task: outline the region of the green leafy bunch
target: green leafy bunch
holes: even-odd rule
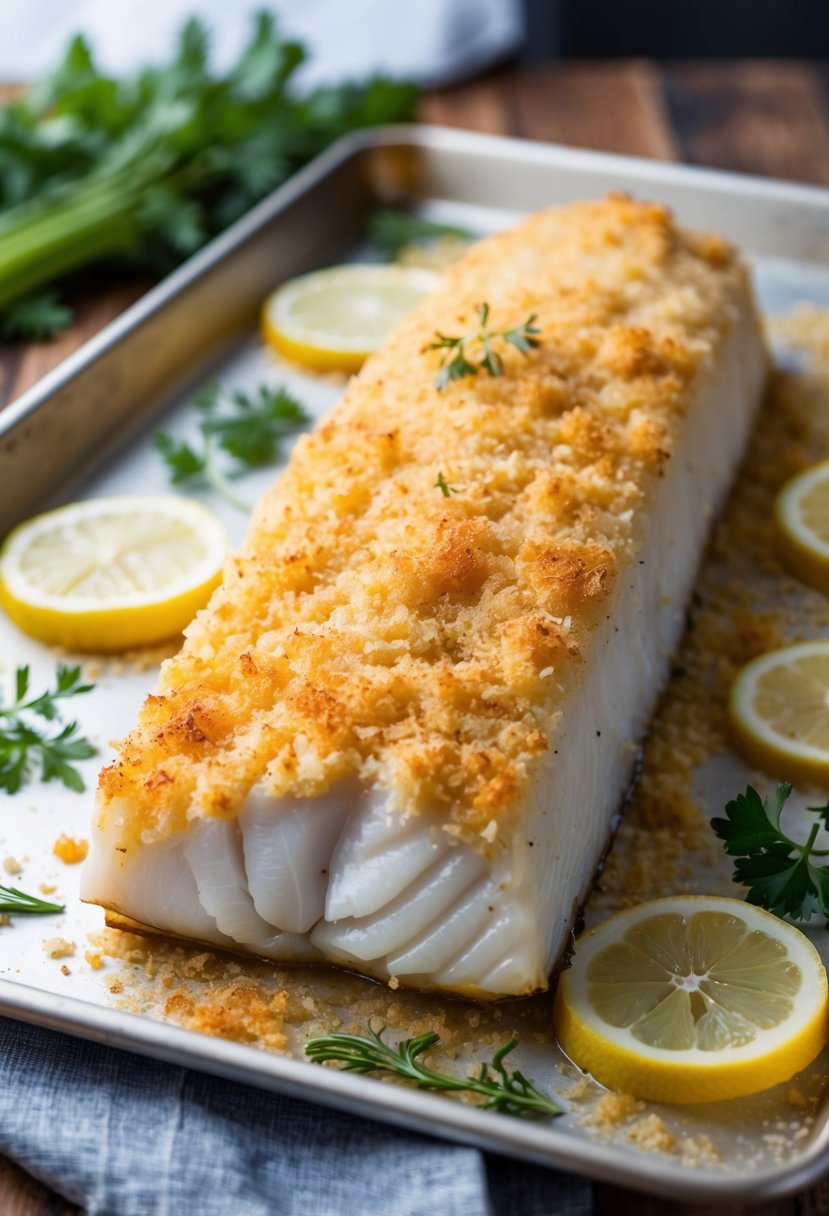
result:
[[[170,62],[118,80],[99,72],[85,38],[75,36],[58,68],[19,99],[0,109],[0,315],[6,336],[41,337],[67,323],[70,315],[46,286],[89,262],[109,262],[163,273],[224,228],[340,135],[358,128],[412,118],[416,99],[415,87],[378,76],[363,83],[319,88],[302,97],[293,89],[293,78],[307,56],[302,44],[282,37],[270,13],[258,13],[251,38],[235,65],[223,77],[210,70],[208,33],[199,21],[191,18],[182,29]]]

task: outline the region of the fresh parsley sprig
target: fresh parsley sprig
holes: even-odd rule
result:
[[[442,391],[451,381],[478,374],[479,370],[486,370],[490,376],[497,377],[503,375],[503,359],[493,348],[493,342],[497,339],[515,348],[527,356],[540,345],[538,336],[542,331],[534,324],[538,314],[532,313],[522,325],[510,330],[494,331],[489,328],[490,304],[484,303],[478,308],[479,322],[478,328],[458,337],[436,333],[436,340],[425,347],[426,351],[437,350],[444,351],[436,381],[438,390]],[[467,347],[476,345],[481,349],[476,365],[467,356]]]
[[[829,804],[806,808],[817,816],[804,842],[795,841],[781,827],[782,810],[792,791],[791,783],[779,783],[773,795],[764,798],[751,786],[725,806],[725,818],[712,818],[713,831],[723,840],[725,853],[736,858],[732,879],[748,888],[747,900],[778,915],[807,921],[816,913],[829,918],[829,864],[818,859],[829,857],[829,849],[816,849],[815,843],[820,827],[829,828]]]
[[[407,248],[414,245],[428,245],[440,238],[446,237],[470,241],[476,239],[471,231],[459,226],[432,221],[404,211],[388,208],[378,208],[370,216],[368,222],[369,237],[381,254],[389,260],[395,260]]]
[[[510,1040],[495,1053],[491,1062],[482,1063],[476,1075],[459,1078],[429,1068],[419,1058],[427,1050],[440,1042],[440,1036],[433,1031],[401,1041],[395,1048],[383,1041],[384,1026],[377,1031],[369,1024],[367,1036],[334,1033],[309,1040],[305,1048],[306,1054],[313,1063],[336,1061],[342,1065],[343,1070],[362,1073],[387,1072],[414,1082],[421,1088],[434,1091],[449,1091],[474,1093],[484,1097],[483,1108],[514,1116],[552,1116],[562,1113],[560,1107],[550,1098],[541,1092],[517,1070],[510,1072],[503,1061],[517,1046],[517,1039]]]
[[[39,760],[41,781],[58,780],[74,792],[82,792],[85,787],[82,777],[72,763],[95,755],[98,749],[79,732],[77,722],[64,723],[56,733],[49,733],[38,726],[36,717],[52,722],[60,720],[59,702],[91,691],[95,685],[82,683],[81,666],[58,665],[54,687],[33,697],[29,696],[30,667],[23,666],[16,669],[14,703],[7,706],[0,704],[0,788],[10,794],[16,793],[30,778]]]
[[[0,316],[0,330],[13,337],[49,337],[69,322],[71,311],[41,293],[88,263],[104,263],[118,272],[165,273],[236,219],[339,136],[355,129],[412,119],[418,92],[413,85],[377,76],[365,81],[298,91],[294,78],[308,54],[301,44],[283,36],[270,13],[256,14],[250,37],[235,63],[222,71],[211,66],[208,27],[191,18],[181,30],[173,56],[118,79],[101,72],[84,37],[74,37],[56,69],[0,111]]]
[[[46,901],[17,889],[0,885],[0,913],[54,914],[65,911],[65,905],[56,904]]]
[[[236,470],[255,468],[275,461],[280,455],[282,441],[302,428],[308,421],[308,416],[300,403],[283,387],[272,389],[263,383],[252,395],[239,391],[225,395],[219,382],[213,380],[194,397],[194,403],[201,415],[199,447],[177,441],[166,431],[157,432],[153,442],[167,465],[174,486],[200,477],[238,509],[247,513],[251,507],[237,496],[229,479],[217,460],[219,449],[236,464]]]

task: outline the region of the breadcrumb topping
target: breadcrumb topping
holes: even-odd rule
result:
[[[745,269],[722,240],[681,232],[667,208],[618,195],[536,214],[516,229],[483,241],[447,270],[441,288],[395,331],[320,425],[297,443],[290,464],[259,505],[243,550],[227,566],[223,585],[188,630],[183,651],[163,666],[159,694],[147,698],[138,726],[100,780],[101,806],[129,807],[123,838],[139,830],[145,842],[186,827],[188,812],[233,816],[252,785],[262,781],[273,794],[317,795],[346,773],[396,786],[407,811],[442,810],[446,824],[475,839],[517,806],[569,690],[583,668],[592,629],[635,547],[639,516],[674,446],[694,378],[712,363],[745,295]],[[497,329],[519,326],[535,312],[541,344],[529,357],[505,347],[503,376],[470,376],[437,391],[438,353],[425,350],[436,331],[459,334],[476,327],[476,308],[486,299]],[[439,471],[458,492],[446,498],[433,487]]]

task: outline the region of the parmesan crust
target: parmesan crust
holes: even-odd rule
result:
[[[735,301],[745,298],[746,269],[723,240],[680,231],[665,207],[618,196],[547,211],[477,245],[447,271],[439,290],[398,327],[322,423],[297,444],[289,465],[259,505],[243,550],[227,564],[223,584],[189,628],[182,652],[163,665],[159,693],[147,699],[138,725],[100,779],[100,814],[125,815],[122,838],[149,842],[186,828],[195,813],[233,817],[255,782],[277,795],[315,796],[346,774],[397,787],[405,812],[436,811],[453,834],[475,840],[508,828],[571,688],[588,660],[591,631],[610,613],[616,582],[637,560],[638,520],[672,453],[696,377],[711,367],[735,320]],[[504,375],[468,377],[436,390],[439,353],[425,350],[437,331],[454,336],[477,328],[476,307],[487,301],[493,329],[512,329],[536,313],[541,346],[527,357],[504,345]],[[434,485],[439,472],[456,492],[447,497]]]

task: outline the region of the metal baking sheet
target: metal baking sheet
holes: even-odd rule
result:
[[[261,346],[254,324],[263,297],[285,277],[358,254],[365,217],[378,202],[401,201],[484,234],[511,223],[524,211],[622,188],[670,203],[684,223],[719,230],[739,243],[754,262],[761,306],[772,313],[802,300],[829,307],[829,191],[435,128],[410,127],[344,139],[148,294],[0,415],[0,530],[37,510],[79,496],[169,490],[164,470],[150,440],[159,422],[183,437],[193,425],[192,396],[214,374],[234,388],[253,387],[261,378],[293,388],[317,417],[342,391],[336,381],[311,378],[274,360]],[[21,885],[55,884],[68,909],[59,919],[17,918],[13,927],[0,928],[0,1012],[48,1027],[535,1162],[686,1200],[744,1202],[795,1191],[829,1168],[829,1110],[824,1100],[791,1151],[776,1155],[768,1148],[793,1113],[777,1092],[711,1108],[659,1109],[677,1136],[698,1137],[716,1127],[730,1151],[717,1163],[687,1161],[591,1134],[575,1105],[562,1118],[543,1124],[513,1120],[436,1096],[308,1064],[304,1061],[181,1029],[167,1022],[117,1009],[99,975],[81,962],[87,934],[102,928],[102,912],[77,902],[77,867],[65,867],[51,853],[58,834],[88,837],[91,796],[79,797],[57,786],[30,785],[13,799],[3,796],[0,860],[10,855],[22,863]],[[483,1011],[479,1045],[471,1031],[470,1059],[487,1059],[498,1022],[522,1035],[516,1061],[543,1089],[565,1092],[576,1076],[548,1035],[549,996]],[[84,729],[106,754],[107,740],[126,732],[157,673],[105,664],[95,692],[72,706]],[[30,663],[34,687],[46,683],[54,670],[55,654],[22,636],[4,618],[0,622],[0,680],[9,679],[17,663]],[[41,948],[44,937],[73,939],[79,946],[65,973]],[[712,806],[745,777],[711,773]],[[439,998],[396,993],[393,998],[423,1013],[442,1007]],[[238,541],[245,518],[205,495]],[[252,500],[273,478],[272,468],[245,478],[244,491]],[[339,979],[319,969],[309,981],[335,992]],[[812,1068],[823,1089],[829,1066],[825,1054]],[[83,763],[87,787],[93,788],[99,760]],[[827,933],[812,934],[827,957]],[[729,894],[726,866],[722,890]]]

